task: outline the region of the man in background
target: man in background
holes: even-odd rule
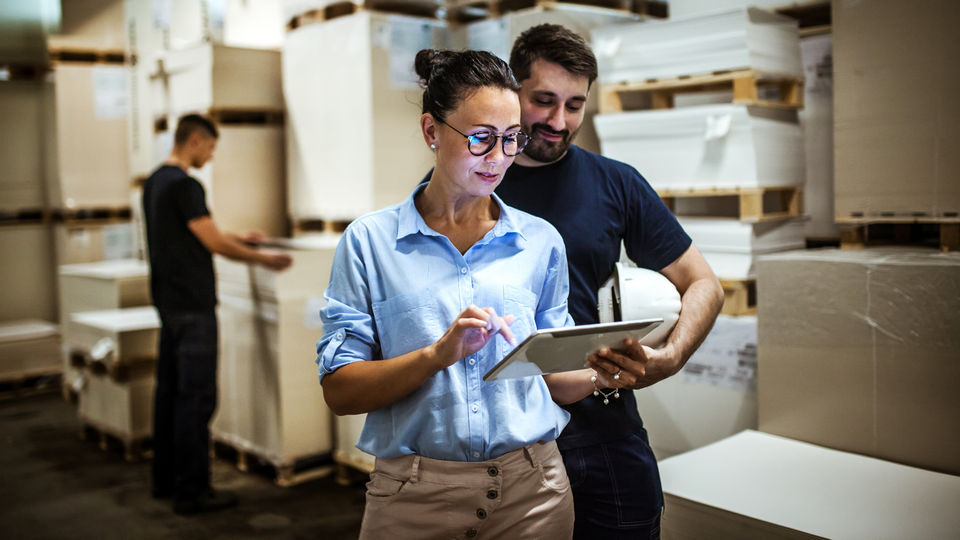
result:
[[[597,75],[597,63],[591,49],[579,35],[559,25],[543,24],[524,31],[513,46],[510,65],[521,87],[522,130],[533,138],[508,171],[496,192],[508,204],[548,220],[561,234],[566,244],[570,276],[569,311],[578,325],[598,323],[597,291],[612,273],[624,244],[628,257],[640,266],[661,272],[677,287],[683,301],[680,316],[664,347],[655,350],[628,339],[622,353],[602,349],[590,358],[591,368],[604,369],[628,388],[641,389],[677,373],[705,338],[721,308],[724,294],[717,278],[683,229],[644,178],[632,167],[581,149],[572,143],[583,120],[589,90]],[[565,407],[572,418],[558,440],[574,493],[575,539],[658,538],[663,501],[657,465],[632,392],[626,391],[605,405],[602,388],[600,394]]]
[[[152,493],[155,498],[172,498],[175,513],[190,514],[227,508],[236,504],[235,494],[213,489],[210,482],[209,423],[217,405],[217,379],[218,332],[215,308],[217,303],[212,253],[236,260],[254,262],[274,270],[283,270],[292,263],[288,255],[250,247],[266,238],[257,232],[240,236],[220,231],[206,206],[204,187],[187,173],[190,168],[200,168],[212,158],[219,133],[211,120],[192,113],[180,118],[175,132],[173,149],[165,162],[146,181],[143,188],[143,205],[150,266],[151,294],[161,320],[154,415]]]

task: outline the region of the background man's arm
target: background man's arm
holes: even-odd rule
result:
[[[189,220],[188,226],[191,231],[210,252],[218,254],[234,260],[244,261],[257,263],[274,270],[282,270],[290,266],[292,260],[288,254],[253,248],[244,243],[244,239],[235,235],[221,231],[210,215]]]
[[[628,355],[619,354],[608,349],[601,349],[587,360],[592,368],[614,374],[622,369],[620,387],[637,389],[649,386],[678,372],[707,336],[722,307],[724,295],[721,285],[701,253],[692,244],[682,255],[661,271],[676,287],[680,293],[682,306],[679,318],[665,345],[659,350],[644,346],[631,339],[625,340],[625,349]]]

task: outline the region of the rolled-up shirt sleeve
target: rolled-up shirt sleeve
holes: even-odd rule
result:
[[[323,335],[317,344],[318,377],[321,382],[324,376],[352,362],[376,359],[380,353],[376,339],[371,307],[368,278],[363,258],[364,248],[364,237],[360,228],[352,227],[344,232],[336,251],[330,277],[330,282],[325,294],[327,305],[321,312]]]
[[[535,318],[538,329],[571,326],[575,323],[568,310],[569,276],[567,258],[564,245],[559,234],[555,234],[556,241],[551,249]]]

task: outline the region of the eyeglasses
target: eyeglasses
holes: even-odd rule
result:
[[[483,156],[490,152],[494,147],[498,139],[502,139],[502,149],[505,156],[515,156],[522,152],[529,141],[529,136],[520,131],[508,134],[498,135],[486,129],[478,131],[470,135],[464,134],[443,120],[438,120],[442,123],[446,125],[462,136],[466,138],[469,152],[475,156]]]

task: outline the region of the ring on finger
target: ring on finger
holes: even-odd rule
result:
[[[621,375],[622,369],[619,369],[618,371],[613,377],[614,380],[619,380]]]

